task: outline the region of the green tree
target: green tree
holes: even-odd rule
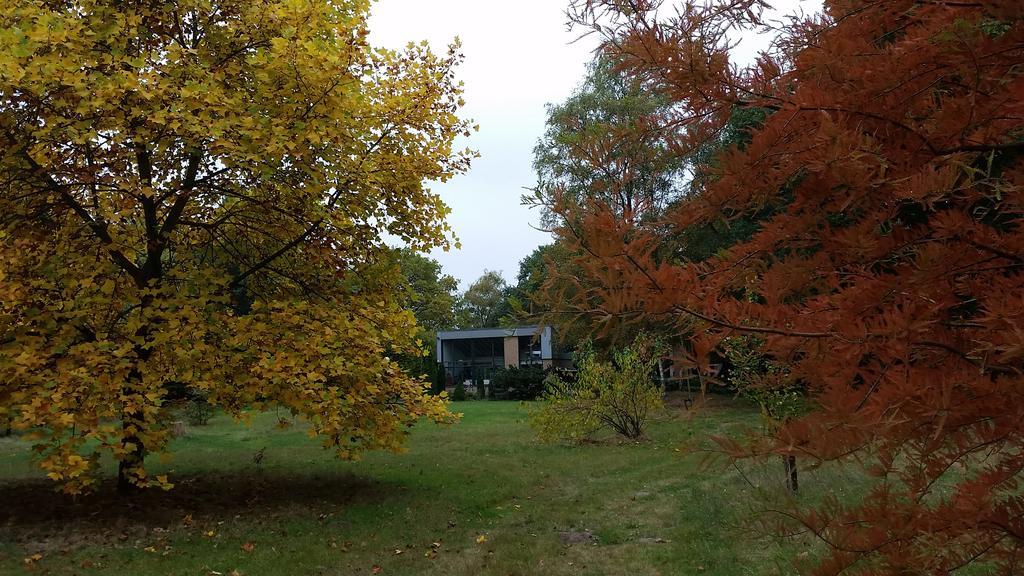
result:
[[[721,348],[729,364],[726,379],[740,395],[754,402],[759,406],[766,435],[773,435],[793,420],[807,413],[809,401],[806,394],[806,387],[793,377],[790,367],[762,352],[763,339],[749,335],[727,337],[722,341]],[[798,472],[796,456],[792,454],[782,455],[787,488],[794,493],[798,488]]]
[[[682,190],[685,163],[665,142],[676,127],[658,125],[655,120],[666,107],[666,100],[643,88],[631,78],[617,70],[616,61],[606,56],[600,56],[589,64],[586,76],[574,93],[562,103],[547,106],[547,129],[534,149],[534,167],[538,180],[532,195],[523,196],[524,203],[541,207],[541,225],[552,228],[562,225],[566,210],[552,210],[557,205],[581,206],[592,200],[607,202],[621,217],[642,218],[654,215]],[[639,125],[648,129],[644,135],[634,128]]]
[[[463,329],[492,327],[499,326],[508,312],[508,302],[507,297],[508,287],[506,281],[499,272],[486,270],[483,274],[468,287],[466,291],[461,294],[456,305],[456,315],[458,327]]]
[[[435,391],[441,387],[438,378],[434,347],[438,331],[452,328],[456,323],[455,311],[458,283],[454,277],[443,273],[441,266],[437,261],[417,253],[406,247],[394,252],[404,280],[405,294],[404,299],[406,308],[412,311],[415,316],[419,327],[416,352],[398,355],[397,361],[407,373],[417,376],[423,375],[433,382]]]
[[[417,253],[410,249],[404,248],[395,252],[406,286],[407,307],[413,312],[419,325],[425,333],[434,333],[441,330],[450,329],[455,323],[455,308],[458,286],[458,281],[450,275],[444,273],[440,264],[435,260]]]
[[[581,227],[573,215],[583,213],[593,204],[607,205],[613,218],[645,227],[655,227],[661,211],[689,190],[686,179],[687,155],[680,155],[672,144],[682,129],[678,124],[662,122],[668,111],[667,99],[642,87],[635,79],[619,70],[619,61],[603,54],[589,64],[587,74],[575,92],[562,103],[548,106],[546,131],[534,149],[534,168],[538,179],[532,194],[523,196],[523,203],[539,208],[541,225],[564,237],[572,237]],[[587,306],[590,290],[588,275],[579,274],[578,260],[588,258],[589,246],[584,242],[569,242],[559,239],[549,247],[530,255],[524,263],[527,272],[510,299],[511,308],[519,314],[540,314],[542,322],[556,326],[566,342],[590,337],[598,348],[628,345],[637,335],[636,329],[622,330],[616,318],[608,317],[596,322],[590,313],[599,308]],[[647,329],[657,331],[656,322]],[[580,307],[590,311],[581,315]]]
[[[508,288],[507,296],[509,319],[516,322],[527,322],[542,314],[546,306],[541,300],[543,287],[549,276],[548,266],[551,258],[558,249],[554,244],[541,245],[520,261],[515,285]]]
[[[399,52],[372,48],[367,42],[368,0],[306,1],[183,0],[149,3],[90,0],[72,3],[13,0],[0,4],[0,314],[0,417],[10,418],[15,429],[37,432],[36,456],[41,467],[71,493],[87,489],[104,452],[119,461],[119,488],[170,484],[167,478],[149,478],[144,457],[167,449],[169,390],[193,390],[236,417],[246,410],[282,406],[309,420],[312,432],[340,457],[353,458],[365,449],[399,449],[408,426],[422,417],[451,420],[443,402],[425,395],[423,383],[402,372],[392,355],[414,350],[415,318],[404,306],[402,286],[383,238],[396,236],[417,251],[450,244],[445,205],[423,182],[448,178],[467,169],[470,154],[453,150],[453,139],[469,128],[456,114],[462,95],[452,73],[460,58],[456,47],[439,56],[421,44]]]
[[[574,280],[572,255],[564,242],[557,240],[550,244],[540,246],[520,261],[516,284],[507,290],[507,311],[506,323],[537,323],[558,326],[558,341],[563,344],[586,339],[590,327],[572,326],[572,319],[563,314],[567,293],[573,293],[579,287]]]
[[[662,225],[663,240],[659,250],[659,257],[677,262],[701,262],[730,247],[751,237],[759,229],[759,223],[778,211],[787,202],[788,194],[783,190],[757,210],[747,211],[724,210],[716,219],[677,228],[670,225]],[[688,185],[688,193],[670,201],[668,210],[673,210],[686,201],[700,195],[704,186],[716,179],[722,157],[735,150],[743,150],[751,140],[753,131],[760,127],[771,112],[767,109],[748,106],[734,106],[728,120],[716,133],[708,135],[685,161],[692,175]]]

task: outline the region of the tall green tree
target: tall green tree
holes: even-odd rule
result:
[[[555,244],[541,245],[520,261],[515,285],[509,287],[507,291],[507,298],[510,317],[518,321],[526,321],[539,315],[543,312],[544,306],[540,299],[542,287],[549,275],[548,270],[548,258],[555,249]]]
[[[455,306],[457,298],[458,282],[453,276],[444,273],[439,262],[407,248],[396,250],[396,257],[406,285],[406,306],[413,312],[421,329],[430,333],[452,328],[455,324]]]
[[[426,376],[431,380],[435,379],[437,370],[434,347],[438,331],[454,328],[456,321],[455,307],[457,300],[458,281],[453,277],[444,273],[440,264],[435,260],[417,253],[407,247],[394,252],[403,278],[405,287],[404,306],[415,315],[419,328],[416,336],[417,344],[415,352],[402,354],[397,357],[397,361],[407,373],[417,376]]]
[[[680,155],[675,146],[681,128],[663,120],[669,108],[668,100],[644,87],[620,67],[620,60],[603,54],[589,64],[586,76],[573,94],[562,103],[547,106],[546,132],[534,148],[534,168],[538,179],[532,194],[523,196],[523,203],[539,208],[541,225],[558,233],[572,234],[581,224],[573,217],[596,204],[609,207],[616,218],[650,228],[664,209],[688,192],[687,155]],[[525,273],[511,300],[513,311],[540,313],[540,321],[556,326],[567,342],[590,334],[595,323],[593,314],[579,315],[576,304],[587,301],[591,287],[587,276],[578,273],[574,261],[588,251],[587,245],[558,239],[551,246],[530,255],[524,262]],[[637,335],[634,330],[618,333],[617,319],[609,315],[596,321],[603,333],[594,337],[595,345],[628,344]],[[675,242],[667,253],[675,253]]]
[[[550,244],[540,246],[520,261],[515,285],[509,287],[507,291],[507,312],[509,320],[516,323],[554,323],[561,327],[560,333],[568,335],[568,327],[563,319],[558,318],[565,289],[572,289],[569,279],[573,277],[571,256],[565,243],[557,240]]]
[[[672,149],[671,140],[675,127],[659,123],[668,101],[644,88],[632,78],[618,70],[616,60],[601,55],[589,64],[586,76],[573,94],[563,102],[547,106],[546,131],[534,149],[534,167],[538,180],[532,195],[524,196],[524,203],[540,206],[542,226],[552,228],[563,223],[564,209],[555,210],[559,205],[582,206],[592,201],[605,202],[626,218],[645,218],[654,215],[683,190],[685,162]]]
[[[725,209],[717,218],[677,228],[663,222],[659,227],[663,240],[658,252],[661,258],[678,262],[701,262],[730,247],[750,238],[758,229],[760,223],[783,207],[789,197],[784,186],[777,196],[770,198],[758,210],[744,211]],[[716,131],[708,135],[685,159],[690,176],[687,186],[687,193],[672,200],[667,208],[670,212],[702,193],[703,188],[717,178],[722,159],[733,150],[743,151],[750,142],[753,132],[759,128],[770,114],[770,109],[754,106],[739,105],[733,106],[726,122]]]
[[[508,284],[498,271],[485,270],[483,274],[476,280],[460,295],[456,308],[457,327],[464,329],[492,327],[499,326],[508,314]]]

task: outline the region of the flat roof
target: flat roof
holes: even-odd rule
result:
[[[485,328],[449,331],[441,331],[437,333],[437,340],[471,339],[476,338],[499,338],[517,336],[535,336],[540,335],[547,327],[545,326],[534,325],[530,326],[521,326],[502,328]]]

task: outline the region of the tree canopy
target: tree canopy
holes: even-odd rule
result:
[[[0,7],[0,283],[0,408],[18,428],[36,433],[38,462],[72,493],[89,487],[102,452],[120,461],[120,486],[170,485],[146,474],[144,456],[166,449],[168,408],[176,390],[202,391],[212,403],[239,417],[245,409],[282,406],[308,420],[311,432],[343,458],[374,448],[398,449],[407,427],[424,415],[439,421],[451,418],[441,401],[424,395],[423,383],[404,374],[388,354],[411,349],[417,328],[413,314],[404,309],[402,281],[382,236],[396,237],[417,251],[450,244],[445,205],[423,182],[446,179],[467,169],[470,154],[453,149],[453,139],[469,128],[456,114],[462,99],[452,71],[460,59],[457,46],[441,56],[418,44],[399,52],[372,48],[367,41],[368,0],[310,1],[181,0],[144,4],[96,0],[70,3],[14,0]]]
[[[483,274],[476,280],[460,295],[456,305],[456,319],[458,327],[462,329],[495,327],[501,324],[508,311],[507,293],[508,289],[507,283],[500,272],[485,270]]]
[[[452,328],[455,323],[455,310],[458,282],[453,276],[444,273],[440,264],[435,260],[406,248],[396,250],[397,259],[405,281],[408,308],[412,311],[420,327],[426,332],[434,332]]]
[[[404,280],[403,306],[414,314],[419,327],[416,337],[417,349],[399,354],[395,360],[408,373],[415,376],[429,376],[434,382],[435,392],[442,388],[442,381],[437,380],[437,360],[435,356],[436,335],[438,331],[452,329],[455,325],[458,282],[455,278],[445,273],[437,261],[406,248],[393,251]]]
[[[808,390],[810,411],[780,424],[768,441],[720,442],[733,455],[790,454],[814,462],[839,461],[859,464],[877,479],[866,499],[795,504],[776,519],[781,530],[811,533],[829,550],[812,569],[815,574],[948,574],[974,562],[1003,575],[1017,573],[1024,540],[1024,500],[1018,487],[1024,470],[1024,402],[1021,394],[1024,341],[1017,325],[1024,303],[1022,184],[1024,177],[1024,80],[1018,71],[1024,54],[1024,11],[1017,0],[966,2],[825,0],[823,14],[795,17],[778,30],[760,16],[768,4],[759,0],[680,1],[677,11],[654,1],[574,1],[574,19],[601,35],[622,69],[671,102],[657,125],[679,125],[671,150],[692,157],[721,139],[737,109],[766,110],[764,121],[749,128],[749,140],[699,163],[694,192],[649,223],[628,218],[608,199],[581,206],[555,200],[564,214],[560,237],[576,249],[588,289],[574,301],[578,315],[596,320],[596,328],[654,322],[673,334],[690,335],[691,363],[706,368],[710,353],[732,334],[754,334],[758,353],[786,362],[788,379]],[[664,234],[743,217],[757,219],[758,226],[732,246],[694,260],[663,257]],[[735,34],[746,29],[777,33],[777,43],[748,67],[732,61]]]
[[[675,127],[659,123],[670,102],[655,92],[645,90],[641,83],[617,67],[616,57],[609,53],[597,56],[588,66],[585,78],[571,96],[561,103],[547,105],[546,131],[535,147],[533,164],[538,180],[532,194],[523,197],[525,203],[541,206],[541,226],[552,227],[561,223],[567,211],[555,209],[556,202],[582,206],[591,200],[602,201],[625,217],[643,217],[657,212],[681,192],[684,160],[672,151],[671,137]]]

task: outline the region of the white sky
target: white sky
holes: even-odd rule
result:
[[[463,249],[430,254],[441,263],[445,272],[459,279],[463,289],[486,269],[500,271],[507,280],[514,283],[519,261],[540,245],[551,242],[549,235],[530,227],[537,224],[538,213],[519,204],[522,193],[536,182],[532,167],[532,149],[544,130],[545,104],[564,101],[581,79],[597,42],[592,36],[579,39],[579,31],[567,31],[564,11],[568,0],[520,0],[512,3],[493,0],[376,0],[370,22],[372,44],[399,49],[411,41],[427,40],[440,53],[458,35],[466,58],[456,76],[464,82],[466,106],[461,114],[481,125],[479,133],[459,142],[459,147],[470,146],[481,154],[467,174],[433,187],[452,209],[449,221],[461,241]],[[808,13],[820,8],[821,0],[776,0],[775,7],[786,14],[799,7]],[[762,42],[748,42],[751,53]]]

